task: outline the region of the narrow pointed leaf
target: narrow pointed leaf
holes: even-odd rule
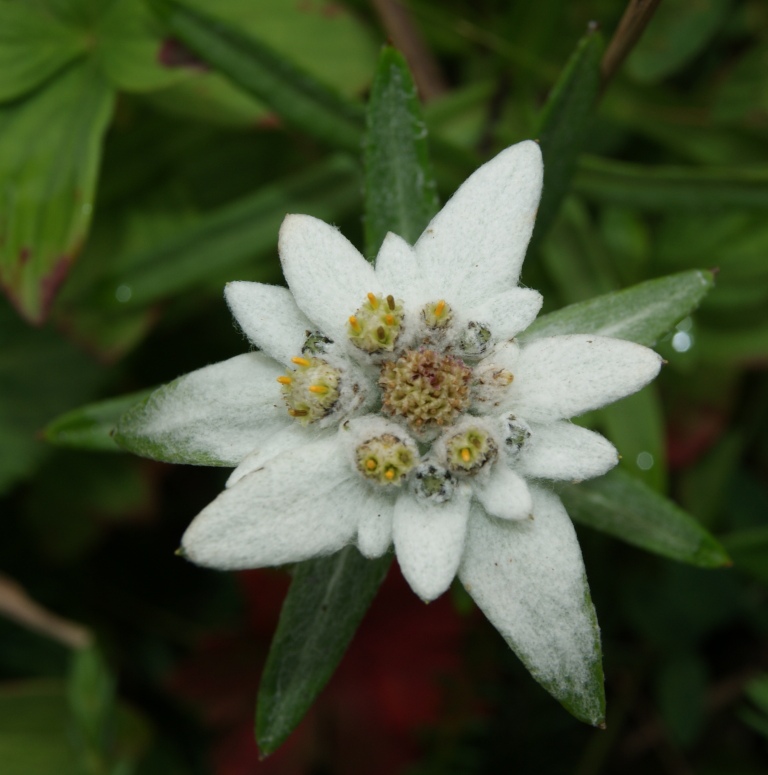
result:
[[[577,160],[588,137],[595,106],[599,96],[601,83],[600,62],[604,47],[603,38],[596,28],[590,28],[579,43],[555,85],[539,117],[534,134],[540,141],[544,163],[544,186],[533,237],[534,244],[545,235],[556,215],[563,199],[570,187]]]
[[[389,555],[374,561],[365,559],[354,547],[348,547],[335,555],[303,563],[298,566],[281,614],[260,685],[256,721],[256,738],[263,754],[272,753],[282,744],[307,711],[335,669],[386,574],[391,561]]]
[[[44,319],[59,287],[76,257],[87,234],[93,209],[102,138],[112,112],[113,92],[90,62],[82,62],[74,65],[24,99],[0,108],[0,178],[3,182],[3,205],[0,211],[0,283],[18,310],[31,321],[39,322]]]
[[[399,52],[388,46],[382,52],[374,80],[367,117],[367,131],[365,143],[366,209],[365,229],[366,243],[366,254],[370,259],[375,256],[387,232],[393,231],[413,245],[438,209],[439,204],[429,158],[427,134],[416,89],[404,58]]]
[[[262,42],[219,20],[193,10],[173,0],[154,0],[153,5],[165,22],[170,32],[190,49],[237,85],[271,107],[289,124],[301,129],[334,147],[359,152],[364,124],[364,113],[362,107],[344,98]]]
[[[66,413],[52,421],[43,431],[44,440],[58,446],[95,451],[118,452],[122,450],[113,439],[113,434],[122,415],[135,405],[145,400],[154,390],[149,389],[84,406]]]
[[[574,190],[592,201],[630,206],[652,211],[718,209],[726,207],[756,209],[763,210],[768,208],[768,166],[754,165],[747,167],[711,167],[653,166],[635,164],[594,157],[586,157],[580,161],[574,180]]]
[[[603,295],[587,301],[574,304],[540,318],[531,325],[521,337],[521,341],[528,342],[556,335],[581,333],[608,336],[636,342],[650,347],[672,329],[674,325],[693,311],[713,285],[712,272],[692,270],[645,282],[624,290]]]
[[[353,164],[346,158],[335,156],[298,174],[262,188],[254,194],[213,211],[187,228],[137,254],[124,257],[120,262],[122,266],[103,279],[95,292],[105,305],[137,309],[166,297],[176,295],[207,282],[222,282],[233,279],[239,270],[248,271],[248,279],[270,282],[280,280],[275,263],[254,264],[253,257],[274,250],[277,232],[286,212],[308,212],[331,223],[352,210],[359,200],[359,177]]]
[[[728,555],[718,541],[693,517],[634,477],[619,470],[614,470],[605,476],[595,480],[575,485],[566,485],[559,492],[569,514],[575,521],[606,533],[638,547],[665,557],[705,568],[723,567],[731,564]]]

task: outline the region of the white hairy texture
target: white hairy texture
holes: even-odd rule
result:
[[[615,466],[618,462],[618,455],[614,446],[599,434],[566,421],[559,421],[548,424],[531,424],[531,436],[524,445],[515,463],[516,469],[526,477],[543,479],[580,481],[602,475]]]
[[[367,292],[381,293],[382,289],[373,268],[347,239],[335,228],[318,219],[305,215],[288,215],[284,220],[279,233],[279,251],[284,275],[299,307],[326,335],[338,342],[346,341],[348,319],[365,301]]]
[[[402,237],[390,232],[385,237],[376,259],[375,272],[384,291],[402,299],[409,310],[416,310],[428,302],[439,300],[431,298],[433,292],[430,283],[426,282],[422,275],[412,247]]]
[[[154,392],[144,406],[128,413],[122,420],[118,430],[134,437],[143,437],[173,453],[173,459],[194,462],[235,466],[262,441],[291,423],[275,389],[276,379],[284,370],[276,361],[260,353],[252,352],[194,371]]]
[[[362,505],[360,482],[350,469],[339,447],[339,438],[335,436],[284,453],[266,462],[263,467],[245,476],[221,494],[195,518],[182,539],[182,550],[190,560],[200,565],[224,569],[237,569],[281,565],[335,552],[354,539],[360,509]]]
[[[530,422],[545,422],[572,417],[613,402],[640,389],[657,375],[662,362],[660,356],[648,348],[627,341],[591,335],[564,335],[539,340],[522,348],[514,372],[515,378],[502,404],[502,409],[509,409]]]
[[[456,573],[464,548],[467,518],[469,512],[471,489],[466,485],[459,485],[450,500],[440,503],[417,498],[411,493],[404,493],[397,499],[394,511],[393,536],[398,562],[404,576],[416,594],[426,601],[434,600],[448,588]]]
[[[392,542],[392,532],[394,505],[394,492],[376,491],[373,486],[365,482],[361,482],[362,495],[365,500],[365,504],[360,511],[357,535],[357,545],[360,552],[366,557],[372,559],[380,557],[388,550]]]
[[[264,352],[283,364],[289,364],[291,358],[300,354],[308,332],[313,330],[313,325],[297,306],[290,291],[286,288],[253,282],[240,281],[228,283],[225,289],[225,297],[231,312],[250,341]]]
[[[569,517],[557,497],[537,487],[531,487],[535,519],[514,522],[489,519],[478,507],[470,513],[465,552],[458,575],[469,594],[538,681],[561,701],[569,704],[577,700],[584,716],[593,724],[601,721],[600,699],[592,671],[600,660],[599,631],[590,599],[579,545]]]
[[[543,298],[540,293],[534,290],[525,288],[512,288],[492,296],[471,310],[471,319],[488,325],[495,341],[500,342],[510,339],[525,329],[534,321],[543,303]]]
[[[475,496],[488,514],[499,519],[516,520],[526,519],[532,516],[532,499],[525,479],[517,473],[506,467],[503,463],[499,462],[494,466],[487,480],[475,487]]]
[[[540,149],[535,142],[527,141],[508,148],[480,168],[468,178],[430,223],[414,246],[422,275],[429,280],[435,296],[466,310],[470,310],[498,292],[499,288],[511,287],[516,284],[533,228],[541,192],[543,169]]]
[[[311,426],[307,428],[292,422],[268,438],[260,439],[253,449],[242,461],[232,473],[227,481],[226,486],[230,487],[245,476],[263,466],[266,462],[279,455],[292,449],[300,447],[309,443],[336,435],[336,429],[316,429]]]

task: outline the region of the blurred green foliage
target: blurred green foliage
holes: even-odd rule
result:
[[[379,239],[382,225],[362,222],[364,99],[370,89],[380,44],[404,31],[366,1],[203,0],[0,0],[0,328],[0,487],[3,521],[0,568],[46,608],[98,632],[101,650],[71,653],[46,631],[31,631],[14,615],[0,621],[0,760],[11,775],[62,773],[258,773],[251,732],[253,687],[243,708],[215,704],[215,684],[236,685],[265,657],[275,618],[265,601],[247,603],[238,579],[189,567],[172,554],[190,518],[221,488],[222,471],[175,467],[84,451],[111,448],[109,431],[124,406],[107,403],[83,414],[78,406],[156,385],[244,349],[220,295],[225,280],[280,282],[276,231],[285,212],[306,212],[337,224],[360,248]],[[404,4],[422,41],[418,50],[441,73],[442,94],[423,105],[436,181],[443,200],[478,163],[510,143],[541,133],[548,173],[545,214],[526,262],[524,283],[543,292],[548,311],[675,273],[715,269],[715,289],[657,345],[669,363],[653,389],[584,419],[618,443],[626,487],[671,496],[690,516],[690,540],[704,527],[720,538],[734,564],[728,571],[701,570],[649,555],[592,530],[578,528],[603,633],[608,699],[608,731],[583,729],[537,688],[491,628],[466,614],[462,667],[472,689],[443,686],[441,710],[418,733],[399,727],[369,730],[371,748],[383,734],[418,740],[398,770],[421,774],[521,772],[755,774],[768,767],[765,677],[768,640],[768,236],[768,11],[762,0],[665,0],[619,73],[607,85],[594,78],[604,42],[610,42],[626,4],[621,0],[483,2],[410,0]],[[348,773],[354,746],[333,708],[334,682],[293,744],[263,765],[265,772]],[[616,477],[580,490],[574,512],[593,524],[607,515],[590,504]],[[668,505],[629,516],[647,546]],[[248,633],[246,653],[216,650],[225,633]],[[423,94],[433,75],[417,57],[410,62]],[[319,746],[306,742],[307,730],[336,725]],[[248,742],[235,749],[228,735],[243,721]],[[189,667],[208,653],[202,676]],[[572,80],[586,61],[590,78]],[[409,643],[417,661],[423,641]]]

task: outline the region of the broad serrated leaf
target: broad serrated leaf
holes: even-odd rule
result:
[[[391,560],[389,556],[373,561],[363,558],[354,547],[348,547],[335,555],[303,563],[297,567],[292,584],[284,604],[260,685],[256,721],[256,738],[263,754],[272,753],[281,745],[303,717],[337,666],[388,570]]]
[[[539,139],[544,160],[544,186],[533,237],[534,245],[544,236],[556,216],[562,201],[570,187],[577,160],[587,139],[601,86],[600,63],[604,47],[602,36],[596,28],[590,28],[580,41],[555,85],[539,117],[533,135]]]
[[[663,496],[655,492],[638,479],[620,470],[615,470],[596,480],[561,487],[560,493],[569,515],[577,522],[609,534],[628,543],[665,557],[701,567],[714,568],[730,565],[728,554],[714,537],[691,516]]]
[[[20,97],[41,84],[86,50],[87,38],[85,32],[65,23],[39,5],[9,0],[0,0],[0,103]]]
[[[26,98],[0,108],[0,178],[3,184],[3,208],[0,212],[0,283],[19,311],[31,321],[40,322],[44,319],[59,287],[86,238],[93,210],[102,138],[111,115],[114,95],[95,67],[88,61],[73,65]]]
[[[185,6],[172,0],[154,0],[153,6],[162,17],[170,32],[205,61],[240,87],[273,109],[288,123],[332,146],[355,152],[359,151],[363,133],[364,115],[362,107],[344,98],[339,94],[253,36],[244,34],[236,27]]]
[[[521,336],[521,341],[530,342],[547,337],[565,334],[594,334],[624,339],[651,347],[678,322],[693,311],[713,284],[712,272],[694,270],[648,281],[629,288],[572,305],[539,318]]]
[[[574,191],[596,202],[627,206],[654,211],[720,209],[725,207],[759,209],[768,209],[768,169],[763,164],[746,167],[708,167],[652,166],[621,162],[595,157],[581,159],[573,183]]]
[[[44,439],[53,445],[84,450],[118,452],[122,450],[115,442],[112,435],[121,416],[133,406],[145,400],[154,391],[150,389],[87,405],[65,413],[48,424],[43,432]]]
[[[387,232],[394,231],[412,245],[438,210],[439,204],[429,158],[427,134],[416,89],[404,58],[399,52],[387,46],[381,55],[373,84],[367,116],[367,131],[365,143],[365,220],[366,254],[371,260],[376,254]]]

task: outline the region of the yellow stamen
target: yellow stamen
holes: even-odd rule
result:
[[[288,376],[281,376],[277,378],[277,382],[283,385],[288,385],[292,383],[292,378]]]
[[[442,315],[445,308],[446,304],[445,300],[440,300],[436,303],[434,311],[435,317],[440,318]]]
[[[395,301],[393,296],[389,294],[386,298],[389,309],[393,311],[395,310]]]
[[[359,331],[360,329],[360,325],[357,319],[354,315],[351,315],[348,320],[351,326],[355,331]]]
[[[460,451],[460,455],[464,463],[469,463],[471,459],[471,451],[465,447]]]
[[[288,409],[288,414],[293,417],[302,417],[307,416],[308,412],[307,410]]]
[[[290,359],[295,364],[303,367],[307,367],[310,365],[310,361],[305,358],[296,356]]]
[[[395,319],[394,321],[394,316],[393,316],[389,314],[385,315],[385,322],[390,326],[394,325]]]
[[[369,459],[366,463],[366,468],[370,471],[374,470],[376,468],[377,464],[375,460],[371,459]]]
[[[385,327],[379,326],[377,330],[377,335],[380,341],[385,341],[386,339],[386,332],[384,328]]]
[[[367,295],[367,297],[371,306],[374,310],[378,308],[379,302],[378,298],[374,294],[369,292]]]
[[[391,481],[395,476],[395,472],[394,470],[390,468],[384,474],[385,478]]]
[[[308,388],[309,391],[318,394],[326,394],[328,391],[328,387],[321,385],[310,385]]]

